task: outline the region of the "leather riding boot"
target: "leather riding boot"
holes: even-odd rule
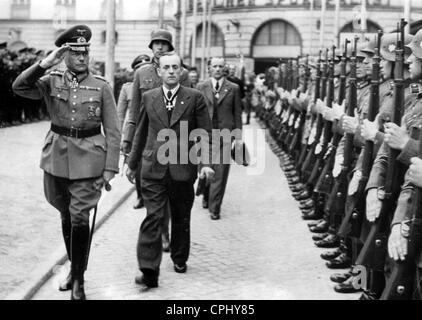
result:
[[[71,261],[71,253],[70,249],[71,245],[71,225],[70,214],[69,212],[68,212],[61,213],[61,215],[62,233],[64,241],[67,254],[69,261]],[[59,290],[62,291],[66,291],[71,289],[71,272],[69,272],[69,273],[65,279],[59,284]]]
[[[89,244],[89,226],[73,226],[71,234],[71,267],[72,281],[71,296],[71,300],[86,300],[84,289],[84,274],[86,266],[88,246]]]

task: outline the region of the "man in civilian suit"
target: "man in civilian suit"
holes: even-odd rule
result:
[[[175,271],[179,273],[186,272],[190,246],[190,215],[194,199],[194,185],[198,172],[197,158],[193,159],[188,159],[190,149],[195,147],[196,139],[190,140],[181,133],[185,130],[190,135],[192,130],[200,129],[201,146],[206,144],[207,148],[201,149],[200,175],[208,179],[212,179],[214,174],[208,163],[210,159],[209,150],[209,137],[211,133],[211,123],[202,94],[194,89],[180,86],[181,64],[180,57],[175,54],[164,54],[159,60],[158,74],[163,79],[163,85],[144,93],[142,99],[143,103],[128,163],[131,176],[135,174],[140,159],[142,158],[141,173],[142,194],[147,213],[140,229],[137,252],[138,263],[142,276],[135,277],[135,282],[141,285],[146,289],[158,286],[159,269],[162,257],[162,242],[163,218],[169,202],[171,210],[171,230],[170,249]],[[168,152],[177,150],[175,160],[171,159],[174,153]],[[188,150],[183,150],[184,145],[188,145]],[[182,158],[186,158],[186,162],[182,162]]]
[[[239,86],[225,79],[223,72],[225,65],[225,60],[222,58],[212,58],[209,66],[210,78],[197,86],[197,89],[203,93],[208,109],[209,115],[212,120],[213,129],[221,130],[226,129],[232,132],[236,144],[242,144],[242,117],[241,119],[242,112],[240,90]],[[218,141],[213,141],[213,146],[219,147],[219,152],[213,151],[213,155],[220,155],[220,159],[214,159],[212,168],[215,170],[215,179],[205,188],[203,202],[203,207],[209,209],[210,215],[212,220],[219,220],[222,202],[227,183],[230,166],[230,160],[231,140],[219,138]],[[215,135],[213,132],[213,140]]]

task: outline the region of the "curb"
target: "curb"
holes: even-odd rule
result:
[[[54,252],[48,260],[32,272],[34,275],[32,280],[15,290],[4,298],[4,300],[31,300],[38,291],[55,273],[57,266],[64,264],[68,259],[66,251],[63,249],[59,249]],[[135,190],[135,186],[131,186],[128,191],[123,194],[120,199],[115,202],[111,207],[96,223],[94,231],[97,231],[108,219],[130,196]]]

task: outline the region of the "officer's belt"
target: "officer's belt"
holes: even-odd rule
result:
[[[96,127],[92,129],[88,129],[68,128],[62,127],[52,124],[51,125],[51,131],[60,135],[76,138],[85,138],[97,135],[101,133],[101,126]]]

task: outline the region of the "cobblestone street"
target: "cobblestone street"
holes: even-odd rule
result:
[[[305,221],[301,219],[297,204],[291,196],[279,165],[279,160],[265,144],[266,165],[263,175],[247,176],[245,167],[233,165],[222,210],[222,220],[212,221],[207,211],[201,207],[201,201],[197,198],[192,212],[191,253],[186,274],[175,274],[169,254],[164,253],[158,288],[141,293],[133,278],[138,274],[135,250],[139,227],[145,214],[145,209],[133,210],[132,205],[135,200],[134,194],[113,214],[94,236],[89,266],[86,276],[85,288],[88,299],[183,299],[270,299],[357,299],[357,294],[342,295],[334,292],[329,277],[333,272],[325,267],[324,262],[319,256],[323,249],[315,248]],[[69,292],[58,292],[57,287],[59,279],[65,275],[69,266],[65,265],[61,270],[44,285],[33,299],[69,299]],[[253,121],[254,128],[259,126]]]

